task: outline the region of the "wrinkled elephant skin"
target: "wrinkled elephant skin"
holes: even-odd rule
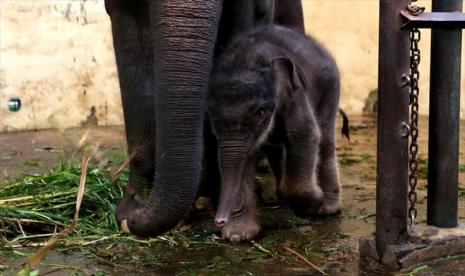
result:
[[[218,226],[223,228],[223,236],[234,242],[254,239],[257,235],[260,228],[255,213],[255,164],[260,152],[266,155],[276,179],[278,195],[300,216],[316,215],[326,216],[336,214],[340,211],[340,184],[336,165],[335,144],[335,120],[338,112],[339,92],[339,75],[335,62],[327,51],[313,39],[293,30],[277,26],[264,26],[256,29],[241,36],[232,43],[219,58],[213,70],[207,104],[207,108],[214,132],[218,139],[219,159],[221,175],[221,194],[215,222]]]
[[[214,57],[220,54],[233,37],[256,26],[276,22],[303,30],[303,18],[300,0],[288,0],[285,6],[274,0],[162,0],[158,1],[136,0],[105,0],[105,7],[111,19],[114,45],[123,105],[129,156],[129,181],[127,190],[117,209],[117,220],[125,224],[129,231],[139,236],[156,236],[174,227],[190,210],[198,189],[201,164],[205,101],[211,68]],[[216,169],[214,153],[205,151],[206,163],[212,162],[208,168]],[[148,198],[143,197],[143,190],[151,189]],[[206,178],[207,185],[218,180]],[[220,175],[213,172],[206,175]]]

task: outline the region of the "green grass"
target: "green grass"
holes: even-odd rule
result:
[[[462,188],[460,184],[459,183],[458,191],[459,197],[465,198],[465,189],[463,186]]]
[[[113,271],[137,269],[178,272],[185,275],[199,274],[219,274],[228,269],[234,274],[248,274],[252,266],[258,272],[270,270],[265,267],[272,264],[284,267],[302,265],[302,261],[282,248],[284,240],[293,239],[297,241],[288,245],[303,253],[306,244],[318,242],[309,248],[317,262],[323,264],[322,260],[314,256],[338,256],[342,254],[353,254],[346,248],[339,248],[334,242],[348,238],[341,233],[328,233],[319,238],[312,234],[306,234],[304,239],[298,234],[283,238],[281,233],[268,232],[262,239],[257,242],[235,245],[221,239],[218,229],[203,225],[193,226],[188,230],[175,229],[159,237],[150,239],[141,239],[123,234],[119,230],[114,217],[115,208],[123,193],[122,183],[127,183],[128,173],[126,169],[120,176],[117,183],[110,177],[117,169],[89,164],[87,171],[86,189],[80,211],[78,223],[72,231],[61,239],[55,250],[63,255],[83,254],[93,262],[95,267],[101,267],[105,271]],[[62,162],[50,171],[39,175],[24,175],[17,180],[0,183],[0,249],[0,256],[10,259],[23,258],[29,257],[30,251],[21,252],[24,247],[40,247],[55,233],[59,232],[71,223],[75,212],[76,196],[81,172],[80,165]],[[51,257],[40,262],[51,268],[72,270],[71,275],[86,274],[87,268],[72,266],[73,262],[61,264]],[[289,212],[289,219],[294,228],[300,225],[310,225],[312,220],[297,218]],[[14,268],[8,266],[0,267],[0,274],[4,271],[9,272]],[[124,162],[124,157],[116,162],[112,159],[111,166]],[[37,271],[25,271],[31,275]],[[367,155],[363,159],[371,159]],[[262,177],[259,181],[265,181]]]
[[[364,163],[372,165],[376,164],[376,160],[375,159],[371,154],[365,153],[358,155],[356,155],[348,153],[339,153],[338,156],[338,161],[340,166],[345,167],[346,167],[361,163]]]
[[[75,212],[76,196],[81,172],[79,164],[67,164],[62,162],[48,172],[41,175],[23,175],[20,179],[0,184],[0,235],[2,242],[10,245],[25,240],[48,239],[53,233],[58,232],[66,226],[70,224]],[[80,212],[80,216],[76,229],[68,236],[83,240],[117,234],[119,230],[114,215],[116,204],[122,196],[124,190],[110,179],[111,171],[94,165],[89,165],[87,173],[86,188]],[[127,182],[127,170],[118,177],[121,182]]]
[[[428,159],[418,158],[417,161],[418,165],[417,174],[418,179],[427,179],[428,177]]]

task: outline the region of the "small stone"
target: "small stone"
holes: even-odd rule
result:
[[[311,227],[313,226],[307,225],[299,227],[298,226],[298,230],[305,233],[305,232],[309,232],[312,231],[313,228]]]

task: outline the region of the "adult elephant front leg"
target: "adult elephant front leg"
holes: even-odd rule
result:
[[[153,81],[153,49],[150,31],[150,20],[147,4],[142,1],[135,1],[131,2],[119,0],[106,0],[105,5],[112,22],[113,37],[120,84],[124,115],[130,169],[128,185],[124,196],[117,209],[117,220],[120,221],[128,217],[130,210],[142,204],[143,193],[151,188],[153,183],[155,164],[155,93]]]
[[[280,0],[276,0],[275,2],[273,23],[279,25],[293,29],[300,32],[305,33],[303,10],[301,0],[288,0],[284,1]]]
[[[150,34],[154,39],[153,61],[155,92],[156,141],[155,145],[156,151],[155,158],[157,166],[154,183],[147,201],[141,206],[136,206],[128,211],[127,225],[131,232],[140,236],[152,236],[160,234],[174,227],[188,212],[191,207],[196,194],[198,178],[200,173],[202,130],[206,94],[219,19],[221,12],[221,1],[201,0],[167,0],[165,1],[148,1],[148,8],[150,19]]]

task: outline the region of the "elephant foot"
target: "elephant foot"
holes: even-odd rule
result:
[[[229,240],[234,243],[245,241],[250,241],[254,239],[259,234],[260,230],[260,226],[257,221],[255,215],[245,218],[241,218],[233,219],[225,225],[222,231],[222,237]]]
[[[319,211],[322,206],[324,198],[323,192],[319,186],[315,185],[303,185],[297,186],[293,185],[292,188],[287,188],[290,186],[285,186],[280,189],[280,194],[284,202],[286,202],[298,217],[304,217],[318,215]]]
[[[319,209],[318,211],[318,215],[324,217],[330,216],[337,215],[341,213],[341,205],[339,197],[339,194],[329,194],[325,193],[325,197],[322,204]]]

